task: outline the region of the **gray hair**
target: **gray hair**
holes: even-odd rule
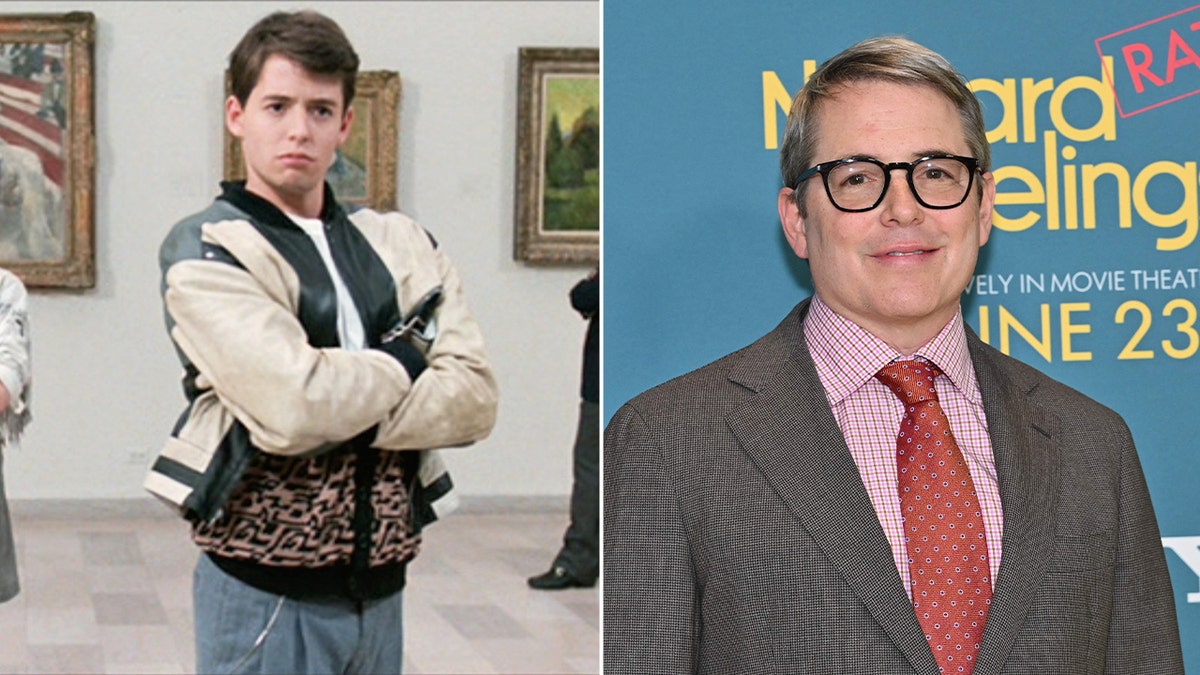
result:
[[[818,132],[816,122],[818,109],[823,101],[833,96],[840,87],[849,83],[875,80],[903,84],[927,86],[946,96],[958,110],[967,144],[981,171],[990,171],[990,154],[981,107],[962,75],[941,55],[909,39],[897,36],[882,36],[861,41],[823,63],[793,99],[780,152],[780,168],[784,186],[797,188],[793,196],[803,215],[806,184],[795,186],[796,177],[813,165]]]

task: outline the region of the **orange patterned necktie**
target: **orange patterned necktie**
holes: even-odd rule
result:
[[[937,398],[933,380],[942,372],[933,364],[915,361],[890,363],[875,375],[903,401],[905,410],[897,441],[898,483],[914,610],[942,673],[972,673],[992,594],[986,536],[978,497],[966,463]]]

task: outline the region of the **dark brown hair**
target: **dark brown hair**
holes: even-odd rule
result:
[[[278,12],[268,15],[248,30],[230,55],[231,92],[243,106],[258,81],[264,64],[271,55],[279,55],[299,65],[311,75],[336,77],[341,80],[344,94],[343,111],[349,107],[354,97],[359,58],[341,28],[331,19],[314,11],[304,10],[295,12]]]

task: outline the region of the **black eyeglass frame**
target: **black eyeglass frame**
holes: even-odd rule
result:
[[[946,154],[938,154],[922,157],[911,162],[899,162],[885,163],[870,157],[851,157],[823,162],[803,171],[793,184],[793,190],[798,189],[802,183],[818,173],[822,175],[822,182],[831,204],[840,211],[851,213],[867,212],[874,209],[881,204],[890,187],[891,174],[894,170],[903,169],[906,173],[906,179],[912,193],[917,202],[926,208],[942,210],[956,208],[965,202],[971,191],[975,174],[980,172],[977,158]],[[864,162],[876,165],[883,170],[884,178],[883,187],[876,201],[868,207],[853,209],[841,207],[834,198],[828,184],[828,173],[838,166],[856,162]],[[916,167],[924,162],[935,159],[953,159],[962,162],[968,169],[968,182],[962,198],[952,205],[932,205],[923,200],[913,182],[913,172]]]

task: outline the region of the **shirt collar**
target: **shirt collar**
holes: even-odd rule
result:
[[[805,322],[805,338],[817,371],[831,403],[836,405],[873,378],[880,369],[893,361],[908,358],[868,331],[833,311],[817,296],[813,296]],[[982,403],[967,345],[964,321],[960,307],[953,317],[932,340],[915,352],[913,356],[933,363],[938,366],[965,398],[974,403]]]

